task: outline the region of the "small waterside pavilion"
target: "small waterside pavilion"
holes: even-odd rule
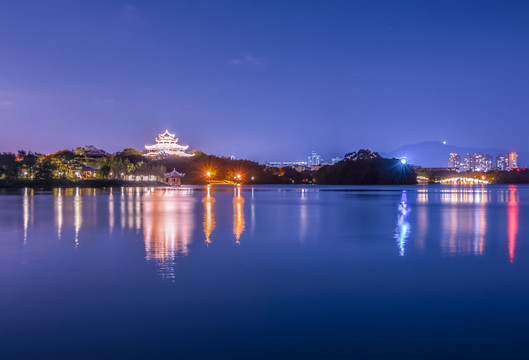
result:
[[[165,180],[167,184],[173,186],[177,186],[181,185],[181,180],[185,175],[185,173],[180,173],[174,169],[170,172],[165,174]]]

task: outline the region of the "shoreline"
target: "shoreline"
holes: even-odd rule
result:
[[[109,180],[87,180],[73,181],[61,179],[55,179],[51,181],[22,181],[18,180],[12,182],[0,181],[0,189],[21,189],[26,188],[41,189],[64,188],[108,188],[131,187],[174,187],[165,183],[157,181],[152,182],[148,181],[143,181],[139,182],[133,181]],[[275,185],[280,186],[320,186],[324,187],[329,186],[410,186],[435,186],[463,186],[468,187],[472,186],[517,185],[528,185],[529,183],[501,183],[479,184],[449,184],[427,183],[411,185],[407,184],[402,185],[392,184],[353,184],[349,185],[337,184],[281,184],[274,183],[264,184],[259,184],[241,183],[243,184],[217,182],[206,184],[181,184],[184,186],[224,186],[228,185],[235,186],[239,185],[252,186],[271,186]]]

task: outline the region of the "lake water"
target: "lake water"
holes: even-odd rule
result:
[[[529,186],[289,187],[264,186],[206,187],[157,188],[20,190],[0,192],[0,359],[30,358],[145,359],[153,358],[206,359],[229,359],[444,358],[523,358],[529,347]]]

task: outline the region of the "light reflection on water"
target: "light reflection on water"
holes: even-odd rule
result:
[[[10,354],[2,358],[64,358],[81,350],[87,359],[106,354],[108,358],[214,358],[226,353],[226,358],[250,358],[268,348],[263,357],[347,358],[422,358],[433,349],[447,349],[440,358],[449,358],[456,354],[502,359],[507,345],[522,355],[526,349],[524,325],[529,319],[529,293],[528,228],[523,221],[529,209],[529,186],[444,186],[374,187],[220,186],[204,187],[158,188],[72,189],[0,191],[0,281],[3,291],[0,297],[2,351],[9,347]],[[479,344],[498,344],[494,356]]]
[[[82,246],[84,239],[83,229],[98,226],[95,214],[104,210],[98,207],[95,198],[105,195],[108,199],[104,209],[108,212],[108,232],[111,237],[117,226],[142,235],[145,246],[145,259],[156,264],[162,277],[173,278],[175,274],[175,267],[179,257],[187,256],[196,236],[194,232],[195,227],[201,227],[205,240],[199,241],[209,247],[214,241],[216,236],[225,237],[217,227],[227,225],[224,217],[219,218],[217,212],[227,207],[218,206],[214,187],[208,186],[204,188],[131,188],[112,189],[106,192],[90,189],[53,189],[53,216],[57,239],[70,238],[74,247]],[[444,255],[485,255],[491,236],[491,206],[505,208],[505,212],[494,210],[494,218],[498,224],[503,224],[504,248],[511,263],[515,261],[519,231],[519,189],[515,186],[498,188],[483,186],[436,186],[430,187],[418,187],[401,190],[398,197],[392,195],[396,210],[397,224],[387,235],[396,239],[399,257],[409,256],[410,245],[416,250],[414,255],[433,247],[438,247]],[[289,219],[298,227],[301,243],[311,231],[316,234],[327,225],[318,220],[319,211],[311,212],[319,203],[322,194],[318,189],[292,188],[281,188],[278,193],[290,192],[289,201],[297,207],[297,211],[291,213]],[[233,190],[231,210],[233,242],[239,246],[247,228],[245,216],[245,198],[250,201],[249,207],[251,224],[249,237],[254,236],[260,205],[259,189],[236,186]],[[28,248],[34,221],[35,193],[34,189],[23,189],[22,200],[23,247]],[[344,201],[342,197],[335,205],[338,212],[350,206],[357,206],[354,198]],[[200,198],[203,206],[195,207]],[[73,237],[66,232],[73,230]]]
[[[202,199],[204,206],[204,216],[203,225],[205,237],[205,243],[208,245],[212,243],[210,238],[212,233],[215,228],[215,220],[213,208],[214,202],[215,200],[211,194],[211,187],[209,184],[206,189],[206,196]]]
[[[147,191],[143,197],[143,230],[145,244],[146,260],[153,261],[159,266],[162,277],[167,278],[174,278],[176,261],[177,257],[187,255],[189,251],[189,247],[193,240],[192,235],[195,220],[194,217],[194,210],[195,200],[189,192],[170,189],[163,190]],[[134,208],[137,213],[141,212],[141,205]],[[137,223],[138,228],[142,225]]]
[[[75,247],[79,247],[79,234],[82,224],[82,199],[79,188],[75,188],[74,205],[74,217],[75,237],[74,241],[75,243]]]
[[[234,215],[233,232],[235,236],[236,240],[236,244],[240,245],[240,238],[245,229],[244,210],[244,199],[241,195],[241,187],[237,186],[234,190],[234,197],[233,201],[234,211],[233,209]]]
[[[110,190],[108,202],[109,222],[109,229],[110,235],[113,231],[115,221],[114,206],[114,200],[113,189],[111,188]]]
[[[485,255],[488,226],[490,204],[507,204],[507,210],[506,217],[509,259],[512,264],[515,254],[515,248],[519,222],[518,215],[519,201],[518,188],[512,185],[505,189],[485,186],[473,186],[452,186],[428,189],[428,188],[419,189],[417,197],[418,226],[420,230],[417,239],[418,248],[424,247],[428,230],[428,225],[433,221],[427,217],[430,204],[439,202],[446,205],[442,207],[441,216],[441,246],[442,252],[451,255],[461,255],[468,254]]]
[[[57,235],[59,240],[61,240],[62,235],[63,217],[63,189],[59,188],[58,189],[54,189],[54,193],[55,197],[54,198],[55,222],[57,229]]]
[[[25,188],[23,198],[23,239],[24,247],[28,246],[27,245],[28,237],[29,225],[33,223],[33,200],[34,190],[32,189]]]
[[[408,205],[407,193],[406,189],[402,191],[401,199],[398,206],[398,217],[396,233],[395,235],[399,249],[399,255],[404,257],[405,251],[405,247],[410,231],[410,224],[408,220],[410,209]]]

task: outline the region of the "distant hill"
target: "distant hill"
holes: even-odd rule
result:
[[[428,141],[415,144],[402,146],[388,153],[379,153],[384,157],[407,157],[409,164],[425,167],[447,167],[448,163],[448,158],[450,153],[457,153],[463,158],[467,153],[472,154],[481,153],[492,156],[494,162],[497,155],[501,154],[505,154],[509,151],[505,149],[490,148],[461,147],[434,141]],[[519,167],[529,167],[529,152],[518,152],[519,158]]]

